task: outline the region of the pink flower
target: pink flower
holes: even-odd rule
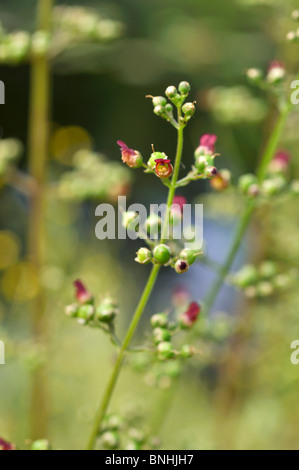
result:
[[[268,67],[268,73],[272,71],[274,69],[281,69],[285,70],[284,62],[283,64],[282,62],[277,60],[272,60],[274,61],[271,61]]]
[[[189,306],[187,311],[181,316],[181,324],[185,327],[192,327],[197,320],[199,315],[201,311],[201,309],[200,305],[196,302],[192,302]]]
[[[190,294],[188,290],[185,286],[181,285],[178,285],[174,290],[172,297],[172,302],[174,306],[179,307],[186,305],[190,298]]]
[[[187,201],[185,197],[183,196],[175,196],[173,200],[173,205],[175,206],[179,206],[179,207],[182,213],[183,212],[183,208],[186,203],[187,205]]]
[[[142,158],[141,153],[137,151],[129,148],[123,141],[118,140],[117,143],[121,149],[122,161],[127,164],[130,168],[137,168],[141,166],[142,164]]]
[[[269,171],[272,172],[285,172],[288,170],[290,161],[291,159],[291,155],[287,152],[282,150],[277,152],[272,160],[269,165]]]
[[[16,449],[14,444],[10,443],[6,441],[1,438],[0,439],[0,450],[14,450]]]
[[[204,134],[200,139],[200,144],[197,148],[196,151],[196,155],[199,156],[205,155],[206,156],[210,156],[214,154],[215,154],[215,146],[217,139],[218,139],[216,135],[212,134]]]
[[[93,298],[92,294],[88,291],[84,285],[80,280],[76,280],[74,283],[74,288],[75,286],[76,291],[75,295],[77,300],[80,304],[85,304],[90,302],[94,299]]]

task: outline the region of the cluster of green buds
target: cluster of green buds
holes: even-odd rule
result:
[[[183,330],[192,328],[198,319],[201,308],[196,302],[192,302],[179,318],[176,322],[170,322],[168,316],[164,313],[160,313],[153,315],[151,319],[152,333],[152,337],[156,353],[158,360],[163,361],[178,358],[188,359],[194,355],[195,351],[194,347],[187,344],[183,345],[179,351],[175,350],[173,343],[173,336],[180,331]]]
[[[23,150],[23,147],[20,141],[13,139],[7,138],[9,139],[4,139],[0,140],[0,178],[4,176],[8,169],[17,162],[21,155]]]
[[[48,55],[49,58],[53,58],[67,48],[74,44],[86,41],[107,42],[116,39],[121,35],[122,29],[121,23],[101,16],[96,12],[90,9],[82,7],[64,6],[56,6],[53,11],[53,20],[51,33],[43,30],[36,31],[32,34],[26,31],[22,30],[6,33],[0,23],[0,63],[16,64],[20,62],[33,60],[37,57]]]
[[[290,42],[299,42],[299,28],[295,29],[297,30],[293,30],[287,33],[287,40]],[[297,9],[292,12],[292,19],[296,22],[298,23],[299,21],[299,10]]]
[[[127,169],[117,162],[110,162],[104,155],[87,150],[80,150],[73,156],[73,169],[64,173],[61,177],[58,187],[58,196],[63,199],[78,200],[85,200],[100,199],[104,201],[112,202],[116,201],[118,195],[125,195],[129,190],[131,186],[132,180],[131,174]]]
[[[174,125],[174,127],[178,127],[178,124],[186,125],[191,118],[194,114],[196,109],[194,102],[188,102],[184,103],[189,94],[191,88],[189,82],[184,81],[179,84],[178,89],[174,86],[170,86],[166,88],[165,95],[167,97],[161,96],[155,96],[147,95],[147,97],[152,99],[155,114],[161,117]],[[174,117],[174,106],[182,110],[182,114],[179,118],[181,123],[177,123]]]
[[[141,428],[138,418],[134,416],[123,417],[118,414],[108,414],[105,418],[102,424],[98,438],[98,447],[107,450],[125,449],[123,450],[152,450],[157,448],[159,444],[159,441],[151,436]]]
[[[243,123],[250,124],[260,123],[266,116],[268,109],[266,102],[262,99],[253,95],[250,89],[244,86],[238,86],[226,87],[222,86],[220,87],[212,88],[207,95],[207,105],[216,120],[227,125],[239,125]]]
[[[279,61],[275,60],[270,63],[266,74],[265,75],[261,69],[253,68],[247,70],[247,77],[250,83],[257,86],[262,89],[266,90],[275,87],[284,83],[286,76],[286,70],[284,64]]]
[[[281,195],[282,193],[291,194],[298,194],[298,185],[296,180],[289,183],[289,170],[291,155],[285,151],[278,151],[270,163],[267,170],[267,175],[263,182],[259,183],[257,176],[253,174],[245,174],[240,177],[238,182],[239,190],[244,194],[251,197],[256,197],[261,196],[267,198],[276,195]]]
[[[53,25],[54,33],[69,37],[71,40],[78,41],[82,40],[109,41],[118,38],[122,32],[122,24],[117,21],[109,19],[103,17],[95,11],[91,9],[83,7],[59,5],[54,8],[53,15]]]
[[[231,280],[234,285],[243,290],[245,295],[249,298],[264,297],[268,297],[276,293],[288,289],[292,284],[294,276],[293,270],[288,273],[281,273],[278,264],[272,261],[264,261],[261,265],[257,267],[253,265],[246,265],[238,272],[231,277]]]
[[[135,261],[141,264],[147,264],[151,263],[156,264],[163,266],[171,266],[178,274],[182,274],[188,271],[190,267],[202,253],[197,251],[186,248],[182,250],[177,254],[173,254],[171,249],[168,245],[164,244],[158,244],[151,250],[150,248],[144,247],[141,248],[137,251]]]
[[[111,340],[115,343],[116,339],[114,334],[115,328],[114,323],[115,319],[119,312],[117,303],[111,298],[107,297],[100,301],[96,307],[93,295],[87,290],[85,286],[79,279],[74,282],[75,290],[75,295],[77,302],[67,306],[65,310],[66,315],[76,319],[80,325],[86,325],[102,329],[103,331],[111,336]]]

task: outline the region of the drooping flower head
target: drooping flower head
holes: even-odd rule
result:
[[[272,160],[269,165],[269,171],[272,172],[276,173],[285,172],[288,170],[291,158],[291,156],[288,152],[281,150],[277,152]]]
[[[188,327],[192,327],[197,320],[200,313],[201,309],[200,305],[196,302],[192,302],[189,306],[187,310],[181,317],[181,321],[182,325],[188,328]]]
[[[0,438],[0,450],[16,450],[15,445],[4,440],[5,439]]]
[[[129,148],[123,141],[119,140],[118,139],[117,143],[121,149],[122,161],[126,164],[131,168],[139,168],[142,164],[143,161],[140,152],[137,151]]]
[[[76,280],[74,283],[74,286],[76,291],[75,295],[77,300],[80,304],[85,304],[91,302],[93,299],[93,297],[91,293],[87,290],[85,286],[80,280]]]
[[[155,169],[156,175],[160,178],[168,178],[172,175],[173,171],[173,167],[170,160],[166,159],[157,159],[156,161],[155,159],[156,165]]]

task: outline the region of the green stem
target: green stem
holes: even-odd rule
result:
[[[99,433],[103,419],[104,418],[113,395],[124,361],[127,352],[135,332],[138,326],[143,313],[151,294],[158,276],[161,266],[157,264],[152,267],[150,275],[128,329],[122,345],[119,351],[115,365],[106,388],[100,405],[95,417],[93,427],[87,445],[87,450],[91,450],[94,448],[96,439]],[[183,132],[184,126],[180,124],[178,130],[177,148],[174,169],[167,201],[167,208],[163,224],[160,243],[164,243],[166,239],[169,225],[169,216],[175,193],[176,187],[176,183],[178,178],[183,148]],[[178,110],[178,117],[180,122],[181,112],[179,107]]]
[[[46,165],[48,153],[49,111],[50,77],[48,58],[44,56],[33,59],[31,70],[29,126],[29,171],[34,182],[34,186],[31,192],[31,204],[29,217],[28,246],[29,257],[38,273],[42,263],[42,250],[44,211],[44,198],[46,175]],[[47,414],[48,402],[44,371],[42,367],[34,370],[32,374],[32,386],[30,410],[31,414],[31,438],[35,438],[46,435],[47,429]],[[32,311],[33,337],[36,344],[41,342],[46,331],[44,311],[45,305],[43,293],[41,291],[33,302]],[[53,0],[39,0],[37,8],[37,30],[50,31],[53,5]]]

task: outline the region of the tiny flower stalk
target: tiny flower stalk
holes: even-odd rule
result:
[[[160,159],[157,155],[152,156],[148,163],[147,168],[151,165],[151,170],[157,171],[157,165],[159,174],[163,166],[158,166],[164,164],[163,174],[166,166],[166,175],[170,182],[168,191],[166,215],[162,225],[160,242],[158,246],[165,245],[171,211],[174,200],[181,163],[183,148],[183,132],[186,124],[182,115],[182,105],[191,86],[186,82],[182,82],[179,86],[179,92],[175,87],[167,88],[166,95],[177,108],[177,122],[172,116],[172,105],[167,103],[163,97],[152,97],[153,104],[155,113],[160,115],[174,126],[177,130],[177,149],[173,167],[164,154]],[[120,347],[115,364],[100,405],[95,417],[94,422],[87,446],[87,450],[93,450],[97,437],[111,400],[127,352],[135,332],[154,287],[162,264],[171,256],[169,251],[161,248],[153,253],[156,262],[153,265],[147,282],[124,339]],[[167,342],[161,343],[159,354],[161,359],[174,354]],[[151,255],[143,251],[137,254],[138,262],[147,263]],[[127,147],[120,143],[123,158],[123,153],[128,151]],[[125,158],[130,161],[132,154],[131,151],[129,157],[126,153]],[[155,161],[161,159],[164,161],[158,163]],[[163,180],[165,176],[161,178],[160,173],[158,176]]]

